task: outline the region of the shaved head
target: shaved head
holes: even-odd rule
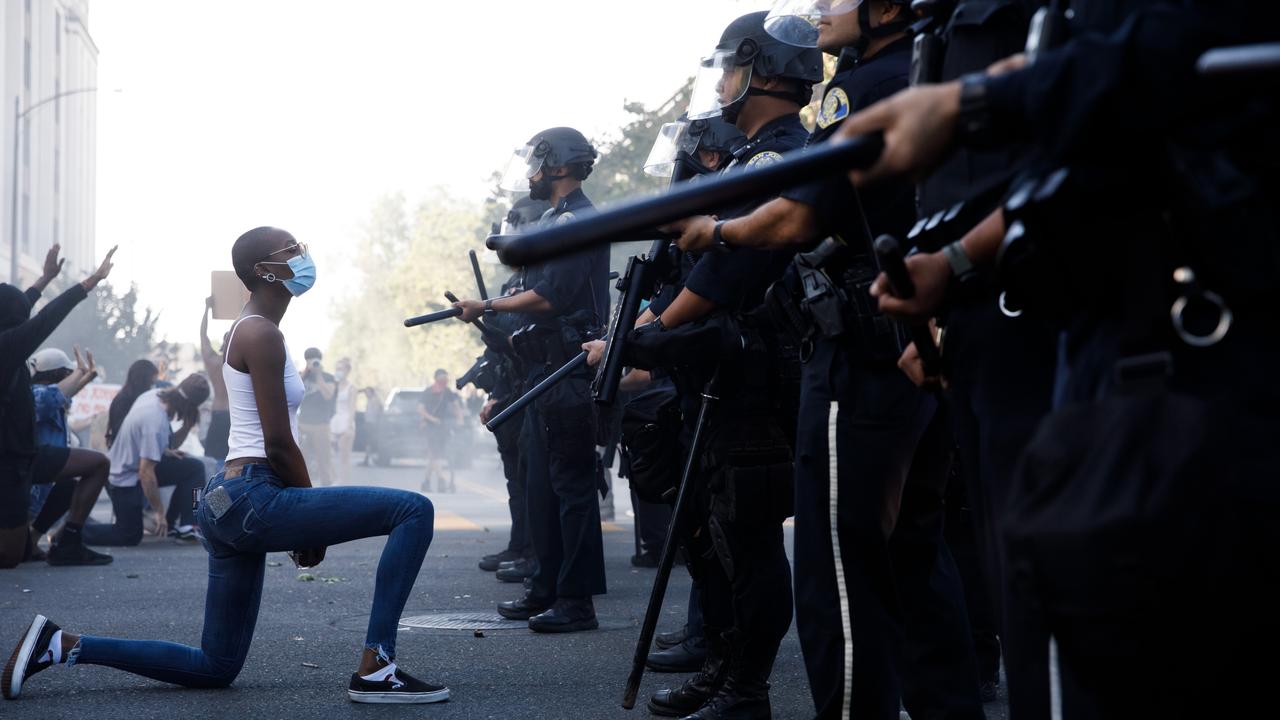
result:
[[[235,241],[232,251],[232,261],[235,272],[249,290],[255,289],[259,280],[253,271],[254,265],[268,256],[296,242],[291,234],[279,228],[263,226],[251,230],[243,234]]]

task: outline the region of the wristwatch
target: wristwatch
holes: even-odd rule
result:
[[[723,225],[728,221],[724,220],[718,220],[715,224],[713,232],[713,249],[720,251],[728,251],[732,249],[724,240],[722,231]]]
[[[981,147],[994,145],[996,141],[994,123],[988,97],[988,78],[983,72],[975,72],[964,76],[961,80],[961,85],[957,123],[957,137],[962,144]]]
[[[976,268],[966,253],[960,240],[944,246],[943,252],[956,279],[963,282],[976,274]]]
[[[487,315],[492,315],[496,313],[496,311],[493,306],[495,298],[491,298],[484,301],[484,313]]]

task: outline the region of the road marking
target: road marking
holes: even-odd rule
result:
[[[448,530],[482,530],[481,526],[469,520],[458,514],[446,511],[437,510],[435,514],[435,521],[434,528],[437,531]]]

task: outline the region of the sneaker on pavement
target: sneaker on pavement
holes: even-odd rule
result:
[[[353,702],[379,704],[423,704],[447,701],[449,697],[449,688],[420,681],[393,665],[383,669],[390,671],[383,680],[369,680],[362,677],[357,673],[353,673],[348,690],[349,699]]]
[[[172,527],[168,532],[168,537],[180,543],[193,544],[200,542],[195,527],[190,525]]]
[[[4,698],[12,700],[18,698],[26,679],[54,665],[50,646],[51,638],[61,628],[41,615],[37,615],[15,648],[4,668],[2,678]]]
[[[87,547],[81,542],[57,542],[48,551],[46,561],[50,566],[97,566],[110,564],[114,561],[111,555],[99,553]]]

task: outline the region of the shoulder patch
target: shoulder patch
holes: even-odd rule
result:
[[[848,117],[850,110],[850,104],[848,96],[842,88],[837,87],[829,90],[818,113],[817,122],[819,128],[826,129]]]
[[[772,151],[764,151],[753,156],[747,163],[746,167],[751,168],[768,166],[779,162],[783,160],[782,154]]]
[[[575,214],[571,211],[566,211],[555,217],[553,224],[553,226],[558,226],[571,221],[575,219]]]

